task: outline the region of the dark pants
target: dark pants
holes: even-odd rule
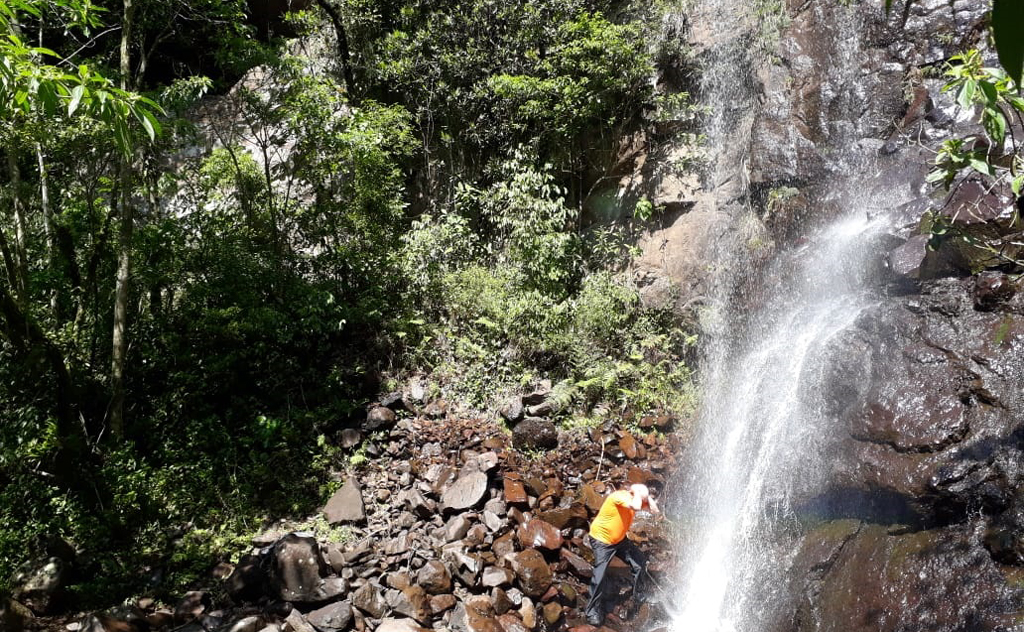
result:
[[[590,588],[590,595],[585,614],[588,618],[595,615],[602,618],[615,604],[610,602],[608,591],[609,583],[606,579],[607,568],[613,556],[618,556],[629,564],[632,574],[634,599],[639,601],[643,598],[638,592],[641,573],[645,567],[646,561],[645,557],[638,547],[626,538],[614,545],[609,545],[588,536],[589,543],[595,556],[593,572]]]

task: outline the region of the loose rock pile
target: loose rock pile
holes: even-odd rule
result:
[[[532,630],[594,630],[583,618],[593,555],[585,542],[587,526],[614,485],[639,482],[661,489],[679,448],[677,436],[658,431],[671,430],[671,417],[651,417],[639,421],[640,434],[613,425],[560,433],[551,421],[538,416],[508,415],[512,436],[498,423],[450,416],[442,401],[421,410],[397,393],[370,408],[361,434],[348,430],[339,435],[339,444],[356,445],[361,439],[368,462],[346,474],[345,482],[322,509],[329,524],[343,526],[351,536],[340,542],[320,541],[312,533],[271,531],[254,539],[254,550],[229,569],[221,585],[187,595],[173,611],[138,608],[86,617],[78,632],[121,632],[172,629],[176,632],[339,632],[343,631],[410,632],[429,629],[465,632],[526,632]],[[622,590],[619,612],[608,617],[606,630],[638,630],[656,627],[661,610],[656,601],[642,605],[627,623],[620,617],[631,607],[627,566],[615,562],[609,572]],[[648,515],[638,514],[633,535],[649,555],[651,579],[661,585],[670,555],[666,531]],[[543,397],[527,396],[518,402],[519,413],[552,414]],[[512,445],[532,450],[527,457]]]

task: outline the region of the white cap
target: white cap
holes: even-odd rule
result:
[[[650,494],[646,485],[640,484],[632,484],[629,489],[632,495],[632,500],[630,504],[630,507],[635,510],[640,510]]]

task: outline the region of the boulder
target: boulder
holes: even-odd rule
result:
[[[570,573],[583,580],[589,580],[593,574],[593,566],[581,556],[573,552],[567,548],[562,548],[559,552],[560,558],[565,562]]]
[[[790,621],[814,620],[818,629],[857,632],[895,632],[899,630],[953,630],[969,628],[973,632],[1005,630],[1005,616],[1024,601],[1024,588],[1007,576],[971,534],[971,528],[960,525],[893,535],[883,526],[867,525],[851,530],[845,521],[838,531],[829,523],[805,536],[792,570],[788,606],[781,610],[778,624],[765,629],[792,629]]]
[[[267,576],[260,563],[260,558],[254,555],[248,554],[242,557],[231,573],[224,581],[224,588],[234,602],[250,602],[258,600],[265,592]]]
[[[344,428],[340,434],[340,444],[343,449],[351,449],[356,447],[363,441],[363,433],[357,429],[351,428]]]
[[[520,552],[514,557],[513,566],[521,588],[525,594],[531,597],[541,597],[551,585],[553,577],[552,573],[542,554],[538,550],[530,548]]]
[[[226,627],[226,632],[258,632],[263,626],[263,620],[260,616],[251,615],[240,618]]]
[[[485,497],[487,490],[487,476],[484,472],[474,471],[461,476],[446,489],[441,499],[443,510],[447,512],[463,511],[479,504]]]
[[[545,419],[534,417],[528,417],[513,428],[512,439],[512,446],[519,450],[546,450],[556,448],[558,444],[558,434],[554,423]]]
[[[395,412],[388,408],[383,406],[377,406],[372,408],[368,411],[366,419],[362,426],[363,431],[369,433],[384,429],[388,429],[396,423],[397,419]]]
[[[553,551],[561,549],[563,541],[559,529],[546,521],[535,518],[518,528],[518,537],[521,547],[525,549],[533,547]]]
[[[485,610],[460,602],[452,613],[450,628],[457,632],[504,632],[497,619],[493,617],[493,612],[489,613]]]
[[[13,598],[37,614],[46,614],[54,612],[59,607],[59,603],[64,597],[68,574],[66,562],[58,557],[51,557],[28,563],[19,570],[12,579],[12,583],[15,587],[13,591]]]
[[[387,609],[387,604],[381,591],[377,585],[370,583],[366,583],[359,587],[352,595],[352,603],[354,607],[374,618],[379,618],[383,617]]]
[[[24,605],[10,598],[0,597],[0,628],[8,632],[23,632],[33,617],[32,612]]]
[[[292,609],[285,619],[285,632],[317,632],[306,620],[298,610]]]
[[[537,518],[552,525],[557,529],[588,528],[589,523],[587,510],[581,503],[572,503],[569,507],[559,508],[536,513]]]
[[[443,594],[431,597],[430,604],[431,609],[435,616],[443,613],[455,607],[457,601],[454,595],[450,594]]]
[[[386,598],[390,607],[397,613],[412,618],[422,624],[426,624],[432,616],[430,597],[421,586],[411,585],[400,591],[389,592]]]
[[[528,501],[528,497],[524,486],[520,479],[511,475],[505,475],[503,479],[503,493],[505,502],[509,504],[520,504],[525,505]]]
[[[448,520],[445,526],[445,538],[447,542],[453,542],[464,538],[472,526],[472,521],[464,514],[457,514]]]
[[[420,569],[417,575],[416,583],[424,589],[429,594],[436,595],[450,592],[452,587],[452,578],[447,568],[444,563],[438,560],[430,560]]]
[[[347,628],[353,619],[352,607],[349,601],[339,601],[310,612],[306,616],[306,620],[318,630],[321,632],[338,632]]]
[[[344,484],[328,501],[322,510],[329,524],[333,525],[347,523],[363,523],[366,519],[365,507],[359,485],[355,478],[349,477]]]
[[[326,598],[323,579],[330,572],[322,558],[317,540],[311,534],[291,533],[278,540],[270,551],[269,567],[270,583],[274,596],[289,602],[308,603],[322,601]]]
[[[524,408],[522,400],[520,396],[514,396],[507,400],[498,410],[499,416],[510,425],[514,425],[523,419],[524,413]]]

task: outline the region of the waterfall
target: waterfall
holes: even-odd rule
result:
[[[796,250],[778,254],[765,270],[743,257],[743,225],[752,215],[744,170],[757,97],[746,77],[753,76],[750,37],[754,9],[750,0],[706,0],[696,11],[695,26],[709,43],[701,99],[713,109],[706,130],[712,163],[706,185],[719,206],[730,214],[732,227],[719,243],[717,290],[705,319],[706,348],[701,407],[696,437],[685,455],[677,524],[682,549],[675,602],[669,606],[678,632],[756,632],[765,628],[785,588],[787,571],[805,518],[798,513],[795,500],[808,498],[822,485],[823,455],[837,429],[822,409],[820,365],[830,340],[841,334],[873,300],[867,273],[871,251],[864,243],[888,227],[884,214],[876,213],[885,201],[869,201],[864,188],[841,184],[865,179],[872,162],[845,150],[857,136],[859,89],[857,6],[840,8],[838,47],[829,68],[818,69],[823,78],[820,134],[830,145],[817,148],[827,159],[823,196],[837,202],[845,211],[831,224],[809,232]],[[756,295],[743,295],[736,287],[757,287]],[[760,275],[755,283],[744,282],[752,274]]]

